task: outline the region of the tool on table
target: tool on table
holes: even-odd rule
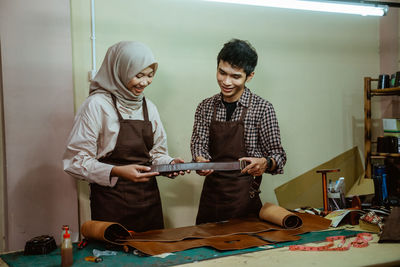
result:
[[[78,243],[77,247],[78,249],[82,249],[86,247],[88,243],[87,239],[82,239],[81,242]]]
[[[340,177],[336,182],[334,186],[332,182],[330,179],[330,184],[328,188],[328,210],[332,211],[333,210],[343,209],[346,208],[346,204],[344,192],[345,192],[345,179],[344,177]]]
[[[97,263],[102,261],[103,259],[101,257],[91,256],[87,256],[86,258],[85,256],[85,261],[95,262]]]
[[[328,206],[328,197],[327,178],[327,173],[332,172],[338,172],[341,170],[339,169],[321,169],[323,170],[319,170],[315,171],[318,173],[322,173],[322,183],[323,201],[323,214],[326,215],[329,213]]]
[[[27,242],[26,243],[24,251],[24,255],[29,255],[46,254],[52,251],[57,248],[57,246],[53,237],[48,235],[40,235],[42,236],[38,236],[31,239]]]

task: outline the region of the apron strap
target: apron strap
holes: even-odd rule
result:
[[[147,121],[145,122],[149,121],[148,111],[147,106],[147,101],[146,103],[145,97],[143,97],[143,101],[142,106],[144,121]]]
[[[149,121],[148,111],[147,107],[147,103],[145,99],[145,97],[143,97],[143,102],[142,106],[144,121]],[[121,122],[123,119],[123,118],[119,111],[117,107],[117,102],[116,98],[112,93],[111,95],[115,109],[116,109],[119,121]]]
[[[252,183],[249,191],[250,197],[251,199],[257,196],[261,193],[261,190],[259,189],[262,181],[262,175],[258,176],[256,176],[252,181]]]
[[[122,116],[119,111],[117,107],[116,98],[112,93],[111,95],[115,109],[116,109],[119,121],[121,122],[123,120]]]

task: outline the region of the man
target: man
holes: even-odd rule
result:
[[[196,224],[226,220],[233,218],[257,215],[262,205],[259,195],[259,187],[263,173],[278,174],[283,173],[283,167],[286,162],[286,154],[281,145],[280,132],[274,109],[271,103],[254,94],[245,86],[254,76],[254,72],[258,57],[254,48],[246,41],[234,39],[224,45],[217,58],[217,82],[222,92],[202,101],[196,109],[191,145],[192,159],[197,162],[222,162],[244,160],[249,164],[241,171],[218,172],[213,170],[197,171],[199,175],[206,176],[203,187]]]

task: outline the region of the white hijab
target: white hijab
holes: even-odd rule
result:
[[[128,82],[144,69],[152,65],[154,72],[156,71],[158,64],[155,60],[152,52],[149,47],[142,43],[133,41],[122,41],[111,46],[108,50],[101,66],[97,74],[90,84],[90,95],[97,93],[110,93],[116,96],[119,103],[126,107],[134,109],[141,107],[143,97],[143,93],[137,96],[127,89]]]

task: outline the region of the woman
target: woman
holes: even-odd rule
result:
[[[90,198],[92,220],[111,221],[120,223],[129,229],[138,232],[153,229],[160,229],[164,227],[160,195],[155,177],[158,173],[150,172],[150,164],[171,164],[185,162],[179,158],[171,158],[168,154],[166,134],[155,105],[143,96],[144,89],[151,84],[158,66],[150,49],[145,45],[139,42],[125,42],[117,43],[109,48],[102,65],[90,86],[90,94],[81,107],[76,116],[63,160],[64,170],[75,178],[84,179],[90,182],[91,193]]]

